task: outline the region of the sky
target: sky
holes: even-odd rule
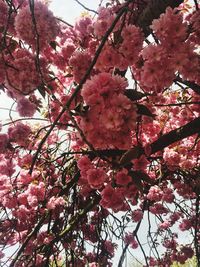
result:
[[[54,16],[55,15],[62,18],[68,22],[72,24],[74,24],[75,19],[80,15],[80,13],[84,11],[84,9],[75,1],[77,0],[52,0],[50,6],[51,10],[54,12]],[[81,0],[80,2],[87,7],[88,7],[95,10],[97,9],[99,2],[99,0]]]

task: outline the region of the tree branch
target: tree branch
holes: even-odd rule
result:
[[[162,150],[172,144],[185,138],[198,133],[200,132],[200,116],[192,121],[176,129],[171,131],[168,133],[163,135],[155,141],[154,142],[150,144],[151,150],[151,154],[153,154],[157,152]],[[126,165],[130,163],[133,159],[139,158],[141,155],[145,154],[144,150],[142,147],[136,146],[125,152],[122,156],[120,160],[120,164],[122,165]]]
[[[195,134],[200,133],[200,116],[192,121],[177,129],[173,130],[166,134],[165,134],[162,136],[157,140],[151,144],[151,154],[153,154],[176,142],[181,140],[187,137],[191,136]]]
[[[90,12],[92,12],[96,14],[98,14],[98,12],[94,10],[87,7],[78,0],[75,0],[75,2],[76,2],[86,10]]]

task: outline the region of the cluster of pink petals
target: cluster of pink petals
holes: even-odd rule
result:
[[[113,12],[111,8],[100,7],[98,10],[98,16],[96,20],[93,25],[95,35],[97,35],[99,37],[103,36],[109,28],[111,25],[113,21],[114,17]]]
[[[126,233],[125,238],[124,239],[125,243],[130,245],[132,249],[137,249],[138,247],[138,243],[135,238],[133,234],[134,233]]]
[[[109,71],[115,67],[121,69],[119,70],[123,70],[137,62],[140,54],[141,49],[142,50],[144,38],[142,32],[140,28],[133,25],[129,25],[125,27],[124,27],[121,34],[122,41],[120,41],[116,40],[116,45],[115,43],[112,39],[107,42],[103,50],[99,56],[96,67],[98,70],[105,71]],[[115,36],[114,39],[115,41]]]
[[[72,70],[74,78],[74,80],[78,83],[79,83],[85,74],[91,62],[91,55],[86,51],[75,51],[72,55],[69,60],[69,65]]]
[[[59,28],[58,23],[52,12],[48,9],[47,5],[46,5],[39,1],[35,1],[33,7],[30,7],[28,4],[20,9],[15,19],[15,27],[18,37],[23,40],[34,49],[38,49],[38,43],[41,51],[45,46],[56,38],[59,32]],[[34,26],[33,21],[36,21]]]
[[[139,209],[137,209],[133,211],[131,217],[132,215],[132,219],[134,222],[138,222],[142,220],[143,216],[143,211]]]
[[[189,21],[192,27],[192,35],[193,33],[192,37],[195,42],[199,45],[200,43],[200,10],[196,10],[191,16]]]
[[[128,173],[127,169],[122,169],[122,170],[117,172],[115,178],[117,184],[120,185],[128,185],[131,181],[132,183],[132,179],[128,174]]]
[[[102,198],[100,202],[101,206],[107,209],[111,209],[116,212],[121,210],[125,207],[124,198],[123,190],[120,190],[120,188],[113,188],[109,183],[101,192],[101,196]]]
[[[81,172],[81,179],[88,183],[91,188],[96,189],[101,189],[104,184],[108,179],[108,177],[106,173],[103,169],[99,167],[95,168],[92,163],[87,156],[84,156],[80,158],[78,162],[78,166]]]
[[[163,191],[157,186],[152,186],[149,191],[147,195],[147,198],[152,201],[160,201],[162,199]]]
[[[155,45],[149,45],[142,50],[141,57],[133,66],[134,75],[140,82],[142,87],[146,90],[160,92],[165,88],[171,86],[175,77],[176,72],[179,71],[183,75],[184,79],[188,79],[199,83],[199,55],[195,51],[195,46],[189,42],[185,42],[188,35],[188,28],[186,22],[183,22],[183,18],[182,15],[172,8],[168,7],[165,13],[161,15],[158,19],[154,20],[151,27],[159,41],[159,43]],[[194,16],[194,25],[198,24],[197,20]]]
[[[150,45],[143,49],[142,54],[144,62],[144,64],[141,70],[140,77],[139,77],[141,81],[144,86],[158,92],[160,91],[165,87],[167,87],[171,85],[175,76],[174,69],[170,63],[170,59],[167,54],[162,45]]]
[[[134,130],[137,116],[136,109],[135,105],[123,94],[127,85],[127,81],[123,78],[119,76],[113,76],[108,73],[101,73],[94,76],[84,84],[81,94],[85,102],[89,107],[89,109],[84,117],[80,117],[80,125],[88,141],[92,143],[96,148],[116,147],[121,148],[125,148],[130,146],[131,138],[131,130]]]
[[[166,214],[170,211],[165,207],[164,206],[164,205],[160,203],[155,203],[154,205],[149,208],[150,212],[153,214],[161,215],[162,214]]]
[[[2,0],[0,0],[0,27],[3,28],[5,27],[8,19],[8,5]]]
[[[8,134],[10,142],[13,142],[19,144],[19,145],[24,146],[28,145],[28,138],[31,133],[31,128],[27,125],[24,124],[20,122],[19,122],[14,125],[9,127],[8,130]]]
[[[20,98],[17,102],[17,106],[16,109],[21,117],[33,117],[33,116],[36,111],[36,105],[33,103],[28,99],[24,97]]]
[[[85,16],[80,18],[76,21],[76,22],[74,26],[74,30],[79,41],[82,47],[87,47],[90,40],[90,35],[92,34],[93,30],[92,21],[91,17],[87,16]]]
[[[53,210],[57,207],[60,206],[64,206],[65,202],[64,198],[62,197],[56,197],[54,196],[50,198],[48,202],[46,208],[47,206],[47,209]]]
[[[183,23],[183,18],[181,13],[177,12],[177,10],[172,8],[168,7],[165,12],[165,13],[160,15],[159,19],[155,19],[153,22],[151,27],[160,41],[166,45],[167,45],[168,42],[169,48],[173,42],[174,45],[178,42],[184,41],[187,35],[187,27],[186,23]],[[171,36],[170,40],[169,36]]]
[[[128,66],[133,64],[138,60],[139,54],[143,47],[143,45],[144,37],[140,28],[135,26],[136,25],[129,25],[125,27],[124,27],[121,36],[122,34],[123,41],[121,45],[120,44],[119,52],[123,55],[127,62],[127,64]]]
[[[9,142],[9,138],[7,134],[1,133],[0,136],[0,153],[5,153],[6,150]]]
[[[28,50],[19,48],[15,51],[12,56],[14,57],[10,58],[10,56],[7,61],[8,65],[7,69],[6,70],[6,85],[9,90],[15,94],[21,94],[26,95],[31,93],[42,83],[40,75],[36,67],[34,55],[29,52]],[[41,60],[41,69],[47,71],[47,70],[44,66],[43,62]]]

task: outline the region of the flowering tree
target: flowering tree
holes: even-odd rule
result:
[[[74,26],[54,16],[45,3],[35,0],[0,0],[0,77],[1,89],[14,101],[15,109],[19,115],[19,119],[13,120],[11,110],[9,124],[2,121],[0,137],[0,249],[1,266],[100,266],[111,266],[118,246],[122,246],[122,253],[116,266],[122,266],[128,250],[134,255],[134,249],[140,249],[143,254],[145,266],[170,266],[174,261],[182,263],[195,256],[200,267],[200,160],[199,156],[200,148],[199,136],[200,130],[200,11],[197,1],[169,0],[131,0],[121,1],[115,0],[101,1],[97,11],[84,7],[89,12],[77,20]],[[180,243],[178,238],[185,232],[191,235],[191,243]],[[145,234],[147,245],[143,245],[139,231],[144,223],[147,230]],[[13,248],[13,254],[8,256],[6,252],[9,247]]]

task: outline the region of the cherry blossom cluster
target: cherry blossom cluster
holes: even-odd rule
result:
[[[105,148],[109,147],[128,148],[131,142],[131,130],[134,130],[136,123],[137,113],[137,109],[135,105],[124,95],[125,90],[127,86],[127,81],[119,76],[113,76],[108,73],[103,72],[99,74],[94,76],[86,82],[81,92],[82,97],[85,102],[89,107],[88,111],[84,117],[80,117],[80,125],[88,141],[92,143],[96,148]]]
[[[157,39],[158,39],[156,44],[146,46],[141,53],[141,59],[134,65],[133,70],[137,79],[141,82],[141,86],[148,91],[154,91],[161,92],[165,88],[171,86],[175,77],[177,70],[185,78],[187,78],[193,81],[199,82],[199,55],[195,51],[195,47],[193,43],[186,40],[188,36],[188,25],[183,20],[182,14],[177,12],[171,8],[167,8],[165,13],[161,15],[159,19],[154,20],[151,27]],[[196,23],[195,16],[196,12],[192,17]],[[190,24],[195,23],[190,20]],[[196,30],[194,30],[194,35],[196,34]],[[190,63],[190,69],[187,67]]]
[[[122,262],[129,248],[137,254],[140,248],[145,255],[144,266],[171,266],[174,261],[184,263],[193,257],[199,261],[200,223],[199,201],[200,187],[200,144],[199,140],[200,90],[200,57],[199,53],[200,37],[200,18],[199,7],[193,3],[192,11],[183,12],[187,1],[178,7],[176,3],[172,3],[157,15],[156,1],[127,1],[109,0],[104,7],[103,3],[93,15],[87,13],[78,18],[73,26],[55,17],[45,1],[19,0],[8,1],[0,0],[0,87],[14,102],[9,114],[9,120],[0,123],[0,260],[5,265],[24,267],[60,266],[64,265],[86,267],[113,266],[113,259],[119,246],[123,245]],[[13,257],[6,255],[6,248],[20,246]],[[181,237],[194,232],[191,242],[182,242]],[[148,241],[143,245],[140,238],[141,231]],[[158,256],[160,246],[164,252]],[[15,120],[14,111],[20,116]]]

